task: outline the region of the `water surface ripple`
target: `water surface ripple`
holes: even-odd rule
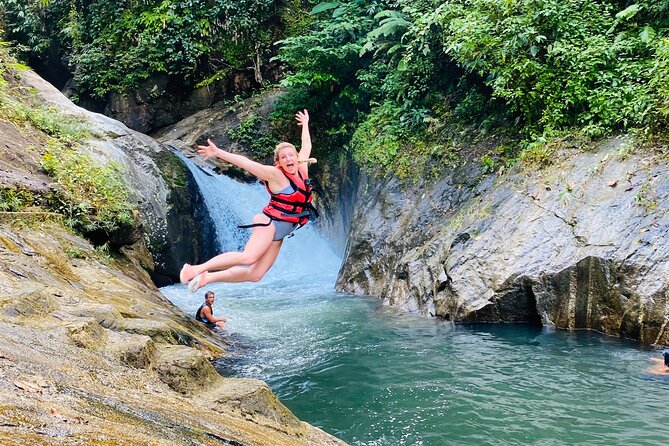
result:
[[[282,276],[255,284],[224,284],[213,286],[219,297],[216,311],[229,317],[228,338],[233,344],[234,355],[215,364],[224,374],[264,379],[287,406],[302,419],[344,439],[352,445],[382,446],[411,445],[496,445],[519,444],[554,445],[666,444],[669,410],[666,406],[669,381],[646,373],[652,351],[641,349],[635,344],[587,332],[570,333],[520,325],[458,325],[407,315],[379,306],[377,299],[354,297],[321,291],[333,278],[313,276],[306,282]],[[193,312],[200,302],[180,286],[164,288],[163,292],[181,307]]]

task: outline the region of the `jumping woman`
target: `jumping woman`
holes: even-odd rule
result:
[[[308,124],[310,115],[306,109],[296,113],[296,121],[301,128],[301,147],[299,153],[293,144],[285,142],[278,143],[274,152],[274,165],[264,165],[243,156],[220,149],[209,139],[207,145],[198,147],[198,154],[206,160],[215,157],[239,167],[254,175],[263,181],[270,195],[270,202],[262,211],[253,218],[252,233],[242,252],[228,252],[217,255],[204,263],[195,265],[185,264],[180,273],[180,280],[182,284],[188,283],[189,290],[193,293],[204,285],[215,282],[254,282],[260,280],[274,263],[282,244],[283,238],[291,233],[299,226],[306,224],[314,210],[310,203],[312,198],[310,183],[308,179],[308,163],[314,161],[310,156],[312,147]]]

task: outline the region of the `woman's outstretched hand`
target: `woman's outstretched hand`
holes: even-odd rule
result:
[[[197,151],[198,155],[202,156],[206,160],[213,157],[216,157],[217,153],[219,149],[209,138],[207,141],[208,145],[204,146],[200,145],[197,146]]]
[[[299,126],[307,126],[309,121],[309,116],[308,112],[305,108],[304,110],[300,111],[297,112],[295,116]]]

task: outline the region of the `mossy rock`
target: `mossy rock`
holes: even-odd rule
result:
[[[66,321],[63,324],[67,330],[67,336],[72,340],[74,344],[80,347],[90,349],[95,349],[99,348],[105,344],[107,340],[107,333],[103,327],[93,318],[74,318],[74,319]]]
[[[2,315],[6,317],[19,319],[44,318],[50,314],[58,308],[58,303],[52,294],[45,288],[34,288],[16,294],[16,295],[0,302],[2,309]]]
[[[192,348],[184,346],[167,345],[160,348],[154,367],[160,378],[164,382],[171,388],[176,391],[183,394],[191,394],[210,389],[219,380],[223,379],[216,371],[209,361],[209,359],[202,351]]]

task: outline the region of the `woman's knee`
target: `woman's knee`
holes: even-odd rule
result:
[[[258,282],[264,276],[266,271],[255,271],[252,269],[248,271],[247,281],[252,282]]]
[[[258,260],[260,256],[254,254],[243,252],[242,253],[238,263],[237,264],[241,266],[250,266],[256,263]]]

